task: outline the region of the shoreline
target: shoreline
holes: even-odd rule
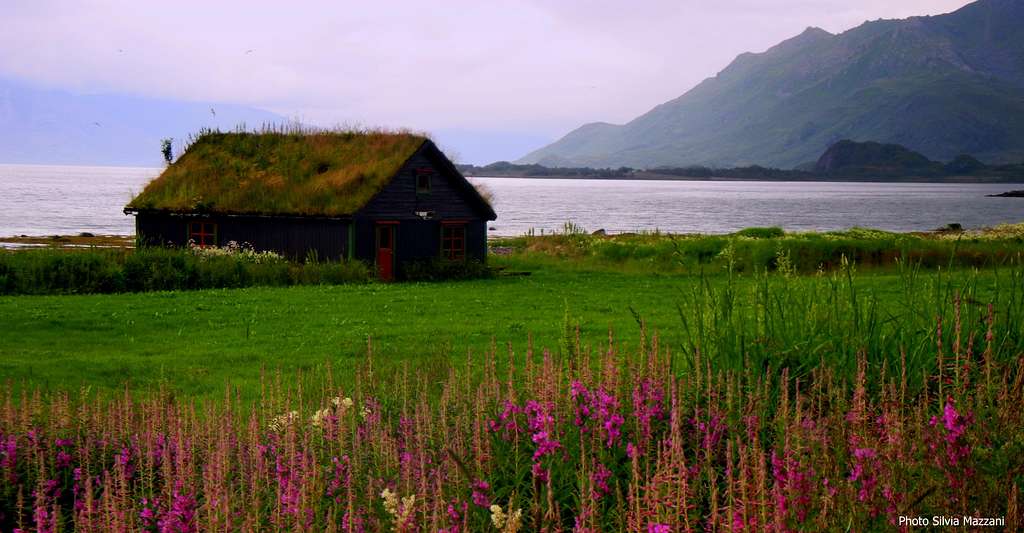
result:
[[[14,236],[0,236],[0,250],[15,250],[49,248],[71,249],[84,248],[133,249],[135,245],[135,235],[91,234],[37,236],[22,235]],[[904,231],[880,230],[876,228],[862,228],[870,230],[902,235],[930,238],[952,235],[961,235],[966,238],[995,231],[998,227],[1024,225],[1024,219],[1018,222],[974,228],[936,228],[928,230]],[[683,232],[670,232],[658,231],[659,235],[683,238],[716,237],[732,235],[737,232],[717,233]],[[609,238],[626,237],[656,233],[642,231],[610,232],[600,229],[586,234]],[[488,235],[489,242],[526,237],[529,235]],[[840,230],[785,231],[785,234],[831,233],[837,231],[848,231],[856,228]],[[532,235],[539,237],[559,234],[559,232]]]
[[[796,179],[792,177],[781,178],[759,177],[754,178],[732,177],[696,177],[680,176],[652,173],[637,173],[630,176],[599,176],[553,175],[536,176],[528,175],[465,175],[471,179],[483,178],[492,179],[505,179],[574,180],[629,181],[686,181],[709,182],[760,182],[783,183],[869,183],[914,184],[921,183],[944,184],[1024,184],[1024,179],[1018,178],[961,176],[937,178],[929,177],[884,178],[818,177],[802,179]]]

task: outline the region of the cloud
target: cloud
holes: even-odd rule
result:
[[[0,34],[0,74],[81,92],[120,92],[155,97],[232,102],[260,107],[322,125],[341,123],[405,126],[426,130],[513,131],[552,137],[590,120],[623,122],[682,92],[725,67],[740,52],[762,50],[813,25],[838,33],[867,19],[947,12],[967,3],[963,0],[840,1],[836,0],[702,0],[630,2],[595,0],[484,2],[464,0],[426,2],[310,0],[294,2],[181,0],[174,2],[103,0],[9,0],[0,5],[5,31]]]

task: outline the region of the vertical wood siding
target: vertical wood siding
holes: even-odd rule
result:
[[[136,229],[141,241],[149,245],[186,246],[188,239],[188,224],[192,221],[202,220],[217,223],[217,246],[224,246],[231,241],[248,244],[258,251],[274,251],[294,260],[305,260],[312,250],[320,260],[339,260],[347,255],[349,220],[287,218],[283,217],[199,216],[187,216],[156,213],[138,213],[136,217]]]

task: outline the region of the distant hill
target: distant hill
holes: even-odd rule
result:
[[[96,95],[78,95],[63,91],[42,89],[14,81],[0,79],[0,163],[153,166],[161,166],[160,139],[171,137],[180,140],[202,128],[217,128],[230,131],[243,122],[251,128],[266,123],[282,123],[286,118],[273,113],[245,106],[211,103],[161,100],[114,94]]]
[[[874,142],[856,142],[849,140],[842,140],[829,147],[816,162],[810,174],[826,178],[882,178],[901,179],[910,177],[944,179],[962,177],[1019,179],[1024,177],[1024,163],[997,165],[986,165],[973,156],[962,154],[945,164],[931,160],[919,153],[897,144],[885,144]]]
[[[609,168],[544,166],[539,164],[516,164],[502,161],[483,166],[459,165],[459,170],[468,176],[493,177],[671,180],[707,180],[822,181],[1009,182],[1024,181],[1024,163],[995,165],[987,165],[970,155],[960,155],[947,164],[931,160],[921,154],[900,145],[842,140],[827,148],[816,162],[799,169],[783,169],[753,165],[738,167],[719,167],[695,166],[640,169],[628,167]]]
[[[791,168],[813,162],[826,148],[843,139],[901,144],[934,160],[948,161],[966,152],[989,164],[1024,161],[1024,3],[1020,0],[980,0],[948,15],[868,22],[837,36],[815,27],[762,53],[743,53],[715,77],[707,79],[688,92],[623,125],[596,123],[584,125],[555,143],[524,156],[517,163],[537,163],[548,166],[641,167],[702,165],[724,167],[756,165]]]
[[[821,175],[852,173],[872,174],[885,176],[896,175],[901,176],[924,173],[928,174],[943,171],[943,165],[932,161],[923,155],[896,144],[885,144],[874,142],[858,143],[847,139],[830,146],[815,164],[814,173]]]

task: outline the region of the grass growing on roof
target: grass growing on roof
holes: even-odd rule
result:
[[[128,207],[141,210],[198,211],[238,214],[286,214],[340,216],[352,214],[383,188],[406,160],[428,139],[424,136],[407,132],[294,130],[226,133],[211,131],[201,133],[179,158],[132,200]]]

